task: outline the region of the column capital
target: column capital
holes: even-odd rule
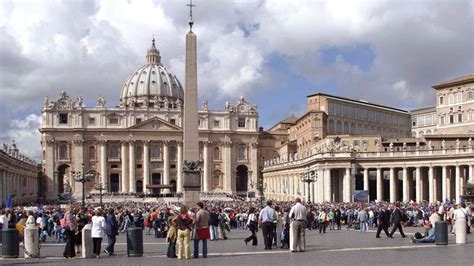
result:
[[[74,145],[81,146],[84,144],[84,140],[80,139],[77,139],[72,141]]]
[[[168,146],[170,143],[170,141],[168,140],[163,140],[161,141],[164,146]]]
[[[142,140],[142,143],[145,145],[149,145],[151,142],[151,140]]]
[[[98,140],[97,142],[101,145],[105,145],[107,142],[107,140]]]

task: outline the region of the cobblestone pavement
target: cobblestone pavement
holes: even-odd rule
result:
[[[394,234],[394,239],[387,239],[383,234],[381,239],[375,239],[375,231],[371,230],[366,233],[344,229],[340,231],[329,231],[325,234],[320,234],[316,231],[306,231],[306,253],[292,253],[285,249],[264,250],[262,237],[260,230],[258,236],[259,246],[244,245],[243,238],[249,235],[249,231],[241,230],[232,230],[228,240],[209,241],[209,255],[207,259],[193,259],[180,261],[165,257],[167,244],[163,238],[156,239],[151,236],[144,236],[144,253],[142,257],[126,257],[126,245],[124,233],[119,236],[116,247],[117,256],[108,256],[103,253],[100,259],[87,259],[77,258],[73,260],[67,260],[61,257],[64,247],[64,243],[56,243],[49,241],[41,246],[41,259],[23,259],[22,247],[19,259],[0,259],[0,264],[19,265],[27,264],[44,265],[95,265],[145,265],[160,264],[173,265],[177,264],[190,265],[302,265],[424,265],[474,265],[474,235],[468,235],[468,245],[455,245],[455,236],[449,234],[449,246],[437,246],[433,244],[412,244],[408,238],[402,239],[399,234]],[[409,236],[416,232],[416,228],[406,228]],[[107,243],[104,239],[104,248]]]

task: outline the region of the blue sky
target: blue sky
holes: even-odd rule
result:
[[[439,82],[474,72],[474,33],[473,2],[468,0],[402,1],[372,1],[251,0],[245,1],[195,0],[194,31],[198,35],[199,100],[207,99],[211,109],[223,109],[225,100],[236,102],[239,96],[245,96],[251,104],[257,104],[260,117],[260,125],[267,128],[291,114],[300,115],[305,112],[305,96],[318,91],[405,109],[427,106],[434,104],[434,92],[431,86]],[[99,95],[105,95],[108,106],[117,105],[121,88],[127,77],[143,64],[144,56],[154,35],[157,40],[157,46],[161,53],[163,64],[183,82],[184,66],[184,37],[188,29],[187,0],[66,0],[62,1],[34,0],[21,1],[5,0],[0,2],[0,107],[0,141],[9,142],[14,136],[21,149],[38,159],[40,152],[39,138],[40,112],[44,96],[55,99],[61,90],[66,90],[73,98],[84,96],[86,105],[94,105]]]

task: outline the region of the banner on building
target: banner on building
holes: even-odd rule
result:
[[[354,190],[353,193],[353,199],[354,203],[369,203],[369,195],[368,190]]]

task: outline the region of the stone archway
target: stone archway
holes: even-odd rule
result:
[[[142,193],[143,191],[143,181],[141,180],[137,180],[136,183],[136,192],[138,193]]]
[[[237,173],[236,174],[236,191],[239,192],[247,191],[248,189],[248,167],[244,165],[239,165],[236,169]]]
[[[62,164],[58,166],[57,171],[57,190],[59,194],[66,192],[72,192],[72,188],[73,184],[70,182],[73,182],[70,175],[70,166],[67,164]]]

